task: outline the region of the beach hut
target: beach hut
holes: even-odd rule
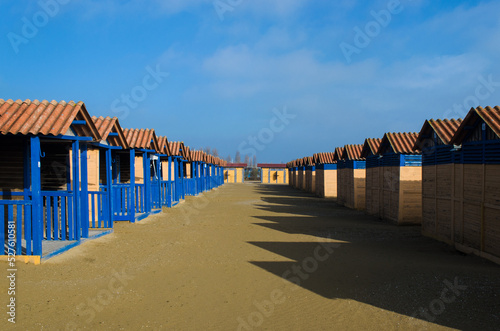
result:
[[[98,131],[101,137],[101,142],[89,145],[87,153],[88,188],[89,196],[88,207],[90,215],[90,228],[108,228],[112,227],[112,223],[115,219],[115,214],[114,209],[122,211],[121,204],[126,205],[126,201],[130,192],[128,189],[122,190],[123,183],[130,183],[130,156],[129,147],[117,117],[99,117],[93,116],[92,120]],[[123,165],[121,162],[121,155],[124,155]],[[118,207],[116,208],[112,207],[115,203]]]
[[[334,153],[330,152],[331,153],[318,153],[313,155],[313,162],[315,163],[316,177],[315,189],[316,188],[315,194],[320,197],[327,198],[337,198],[337,163],[334,159]]]
[[[304,158],[305,168],[306,166],[305,173],[305,191],[315,194],[316,188],[316,169],[315,164],[313,160],[313,157],[306,157]]]
[[[379,178],[371,178],[369,182],[371,192],[379,190],[379,211],[375,215],[380,218],[389,220],[397,224],[420,224],[422,217],[422,172],[421,163],[422,157],[419,150],[413,150],[418,134],[416,133],[386,133],[382,139],[377,154],[381,156],[378,163],[379,170],[378,174]],[[377,211],[375,207],[372,211]]]
[[[338,186],[338,195],[337,202],[349,208],[361,210],[365,209],[366,162],[361,156],[361,152],[363,145],[345,145],[340,156],[337,161],[338,167],[337,176]]]
[[[266,184],[289,184],[289,176],[287,168],[285,164],[258,164],[257,167],[261,168],[261,183]]]
[[[84,103],[29,100],[0,100],[0,177],[0,243],[16,243],[10,250],[6,244],[1,256],[10,255],[14,250],[17,258],[36,263],[77,245],[82,239],[101,235],[112,231],[92,231],[90,228],[88,204],[87,149],[89,144],[101,142],[101,137],[85,107]],[[6,231],[14,228],[13,234]]]
[[[172,205],[175,205],[182,201],[185,197],[184,184],[184,164],[186,161],[185,147],[183,142],[173,141],[169,142],[170,155],[171,159],[170,168],[173,178],[172,199],[173,200]]]
[[[454,155],[458,153],[454,150],[454,146],[450,143],[452,138],[458,130],[462,120],[449,119],[437,120],[432,119],[425,121],[414,145],[414,150],[422,150],[422,233],[426,236],[431,237],[452,244],[453,235],[452,232],[453,227],[454,191],[454,174],[461,165],[454,162]]]
[[[124,186],[129,186],[132,191],[130,194],[134,197],[128,201],[126,205],[116,206],[115,213],[115,220],[126,220],[132,222],[141,220],[152,214],[161,212],[160,189],[160,179],[159,174],[160,168],[160,164],[158,155],[162,153],[159,147],[157,138],[154,129],[123,129],[124,135],[129,146],[130,168],[130,183]],[[121,195],[126,196],[126,192]],[[129,213],[125,212],[128,208]]]
[[[205,156],[204,152],[200,151],[192,151],[192,155],[191,157],[193,162],[192,163],[193,174],[195,181],[195,186],[196,194],[198,194],[204,191],[203,186],[204,179],[204,175],[202,173],[204,169],[205,160]]]
[[[493,107],[480,107],[471,109],[457,130],[450,143],[456,146],[459,152],[455,154],[455,162],[459,164],[454,171],[453,196],[454,205],[452,211],[453,226],[452,239],[456,248],[465,252],[472,252],[494,261],[500,264],[500,106]]]
[[[383,185],[383,174],[381,174],[383,168],[379,164],[381,159],[378,153],[377,155],[382,139],[378,138],[367,138],[364,143],[361,153],[361,157],[366,159],[366,189],[365,187],[366,195],[366,212],[371,215],[377,216],[380,215],[380,199],[382,192],[381,192]]]
[[[289,175],[289,183],[293,188],[297,188],[298,178],[298,171],[297,160],[293,160],[288,163]]]
[[[305,157],[297,160],[299,161],[297,162],[298,166],[298,174],[297,178],[298,180],[297,184],[297,188],[301,190],[305,190],[306,186],[306,161]]]
[[[244,163],[228,163],[224,171],[225,184],[226,183],[244,183],[244,169],[248,166]]]
[[[169,208],[172,207],[175,178],[173,162],[173,155],[170,149],[170,142],[166,136],[157,136],[159,151],[158,155],[160,164],[159,177],[160,175],[160,197],[161,205]]]

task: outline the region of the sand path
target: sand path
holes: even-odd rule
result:
[[[79,329],[168,330],[385,330],[399,329],[420,330],[448,329],[493,330],[500,325],[500,266],[475,257],[460,254],[443,244],[420,236],[418,227],[398,227],[337,205],[332,201],[317,198],[284,186],[266,186],[254,184],[229,184],[197,197],[188,197],[181,205],[135,224],[116,223],[114,234],[82,245],[39,266],[18,264],[17,322],[15,329],[75,330]],[[5,299],[8,283],[2,276],[0,294]],[[0,330],[11,329],[5,315],[0,323]]]

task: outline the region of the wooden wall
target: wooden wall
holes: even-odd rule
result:
[[[316,169],[315,192],[317,196],[327,198],[337,198],[337,170],[330,170]]]
[[[337,170],[338,192],[337,202],[349,208],[363,210],[366,208],[365,199],[366,201],[366,194],[365,190],[366,184],[366,169],[358,169],[342,168]]]
[[[306,182],[305,189],[307,192],[314,193],[316,192],[316,170],[306,170]]]
[[[382,219],[386,219],[398,224],[420,224],[422,220],[422,168],[418,166],[408,166],[404,167],[392,166],[378,167],[368,168],[366,172],[366,210],[368,214],[373,215]]]
[[[142,155],[137,156],[136,154],[135,159],[135,182],[136,184],[140,184],[144,183],[144,172],[143,159]]]

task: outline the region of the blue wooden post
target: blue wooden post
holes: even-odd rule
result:
[[[73,189],[74,201],[75,229],[75,233],[72,239],[70,234],[70,239],[79,240],[81,239],[81,210],[80,187],[80,148],[79,141],[77,140],[72,143],[73,159]]]
[[[130,222],[135,222],[135,150],[131,148],[130,153],[130,187],[128,197],[128,202]]]
[[[151,211],[152,198],[151,193],[151,184],[150,163],[150,155],[146,152],[144,152],[143,157],[143,168],[144,184],[145,190],[144,194],[145,202],[145,212],[148,213]]]
[[[179,177],[178,172],[179,172],[178,165],[178,158],[176,157],[174,157],[174,184],[173,186],[175,190],[174,195],[175,198],[174,199],[175,201],[179,201],[178,188]]]
[[[184,167],[185,163],[184,161],[180,159],[180,167],[181,191],[181,195],[182,199],[185,199],[184,180]]]
[[[172,156],[168,156],[168,188],[167,190],[168,194],[167,201],[167,205],[169,208],[172,207],[172,165]]]
[[[161,189],[161,163],[160,156],[158,155],[155,163],[156,173],[157,189],[158,205],[157,207],[161,209],[162,208]]]
[[[107,218],[108,218],[108,223],[104,225],[105,227],[112,228],[113,226],[113,206],[114,194],[112,186],[112,182],[113,180],[112,176],[113,172],[112,165],[112,151],[110,148],[106,149],[106,185],[108,193],[108,208],[109,214]]]
[[[33,234],[33,255],[42,255],[43,220],[42,198],[41,193],[41,184],[40,161],[40,140],[38,136],[35,136],[30,138],[31,179],[32,205],[32,218],[31,218]],[[28,216],[27,221],[30,221]]]
[[[87,149],[87,145],[82,143],[81,150],[81,200],[82,212],[81,216],[82,224],[82,238],[89,238],[89,224],[90,220],[89,215],[89,205],[88,182],[88,178]],[[64,225],[61,225],[62,231],[65,231]]]

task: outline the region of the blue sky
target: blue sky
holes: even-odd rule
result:
[[[315,153],[333,151],[338,145],[362,143],[366,137],[380,137],[387,131],[419,131],[426,118],[461,118],[470,106],[498,105],[500,94],[500,1],[468,1],[392,0],[388,1],[322,0],[127,0],[39,0],[0,1],[0,99],[44,99],[84,101],[91,115],[118,116],[123,127],[151,128],[173,140],[181,140],[193,148],[216,147],[223,158],[239,149],[243,153],[256,153],[259,162],[285,162]]]

